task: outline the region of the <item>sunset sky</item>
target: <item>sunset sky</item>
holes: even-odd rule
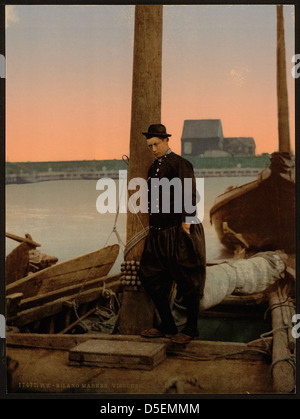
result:
[[[102,159],[121,159],[123,154],[128,154],[131,111],[131,92],[133,53],[134,5],[96,6],[25,6],[6,6],[6,161],[26,161],[79,160]],[[254,137],[257,154],[276,151],[278,147],[276,87],[276,5],[236,5],[230,6],[176,5],[164,6],[163,35],[162,108],[162,121],[172,135],[171,144],[173,151],[180,153],[180,143],[184,119],[221,119],[225,137],[236,136]],[[292,149],[295,141],[294,118],[294,80],[291,73],[294,50],[294,6],[285,5],[284,10],[291,139]]]

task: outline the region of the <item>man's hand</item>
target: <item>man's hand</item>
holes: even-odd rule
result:
[[[190,224],[188,224],[184,222],[182,222],[182,226],[184,230],[187,234],[190,234]]]

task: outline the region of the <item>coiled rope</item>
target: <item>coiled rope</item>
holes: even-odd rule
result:
[[[136,215],[141,226],[141,230],[125,244],[124,244],[118,231],[117,230],[117,225],[119,213],[119,203],[118,203],[116,215],[114,223],[113,228],[105,244],[107,244],[112,234],[115,233],[119,244],[123,247],[124,260],[128,254],[139,242],[147,236],[149,230],[149,226],[145,227],[143,224],[141,219],[132,204],[130,200],[128,202],[128,206],[130,206],[130,210]],[[122,159],[127,166],[129,165],[129,157],[123,154]],[[123,192],[122,188],[120,196]]]

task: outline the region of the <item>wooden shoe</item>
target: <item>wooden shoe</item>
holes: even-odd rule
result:
[[[175,334],[171,334],[165,333],[155,328],[149,328],[151,329],[147,329],[141,332],[141,336],[149,338],[157,338],[162,337],[171,338],[175,336]]]
[[[176,335],[171,338],[171,341],[176,344],[185,344],[191,341],[193,338],[192,336],[184,334],[185,333],[177,333]]]
[[[159,330],[155,328],[149,328],[151,329],[147,329],[141,332],[141,336],[149,338],[154,338],[165,337],[165,334]]]

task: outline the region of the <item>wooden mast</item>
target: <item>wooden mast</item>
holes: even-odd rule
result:
[[[161,122],[161,83],[162,61],[162,25],[163,5],[136,5],[135,11],[134,48],[132,90],[132,98],[130,144],[130,150],[128,174],[128,182],[134,178],[142,178],[146,180],[148,169],[154,159],[148,150],[145,139],[141,133],[147,130],[150,124]],[[119,332],[123,334],[137,334],[146,327],[152,327],[154,308],[146,293],[142,291],[135,291],[126,286],[124,290],[119,319]],[[148,214],[139,212],[136,214],[132,211],[132,207],[128,206],[127,211],[127,246],[139,233],[143,233],[148,226]],[[125,248],[125,261],[139,262],[141,257],[145,239],[141,239],[127,254]],[[137,191],[128,191],[128,201],[132,194]]]
[[[291,348],[290,335],[291,326],[292,322],[285,310],[287,305],[289,305],[287,294],[283,299],[280,284],[278,283],[276,288],[269,293],[269,303],[272,313],[272,326],[273,332],[272,355],[272,371],[273,383],[275,391],[279,393],[290,393],[294,391],[295,385],[295,371],[293,361],[293,357],[294,347]],[[276,5],[277,15],[277,88],[278,120],[279,152],[291,153],[290,148],[289,119],[286,66],[283,7],[282,5]],[[277,227],[279,235],[284,228],[281,224],[281,216],[278,221],[280,228]],[[290,206],[290,201],[286,203]]]
[[[284,28],[283,5],[277,5],[277,95],[278,117],[278,124],[279,146],[279,152],[291,152],[290,147],[289,117],[288,98],[287,86],[286,69],[285,39],[284,32]]]

